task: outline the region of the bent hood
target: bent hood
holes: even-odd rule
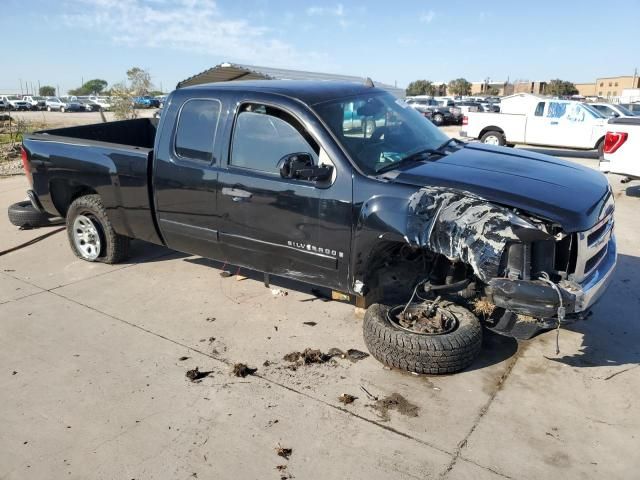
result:
[[[442,158],[393,172],[386,177],[395,182],[419,187],[428,186],[439,186],[472,193],[491,202],[519,209],[561,225],[566,233],[587,230],[597,222],[608,198],[610,189],[606,177],[598,171],[549,156],[517,149],[472,143]]]

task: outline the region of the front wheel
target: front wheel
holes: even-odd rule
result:
[[[72,202],[68,210],[66,218],[67,233],[72,250],[77,257],[90,262],[98,261],[109,264],[118,263],[126,258],[128,254],[130,239],[116,233],[111,224],[99,195],[87,195],[78,198]]]
[[[470,365],[480,352],[482,341],[482,327],[477,317],[464,307],[450,302],[442,301],[433,308],[433,301],[426,304],[413,304],[403,311],[404,305],[391,308],[380,304],[374,304],[366,311],[363,326],[365,344],[373,356],[382,363],[392,367],[418,373],[431,374],[441,374],[452,373],[462,370]],[[415,319],[406,323],[406,319]]]
[[[65,112],[65,108],[63,107],[61,107],[60,110],[61,113],[64,113]]]
[[[597,147],[598,156],[599,160],[603,160],[604,158],[604,140],[600,140],[598,143],[596,149]]]
[[[495,131],[489,131],[482,135],[481,140],[482,144],[483,143],[491,145],[503,146],[506,144],[506,140],[504,136],[501,132]]]
[[[50,106],[49,106],[45,109],[49,112],[53,111],[52,110]]]

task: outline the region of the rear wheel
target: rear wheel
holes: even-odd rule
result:
[[[440,126],[444,124],[444,117],[442,114],[438,113],[437,113],[432,116],[432,120],[435,125]]]
[[[598,143],[596,147],[598,154],[598,158],[601,160],[605,159],[604,158],[604,141],[602,138]]]
[[[487,144],[492,145],[505,146],[506,142],[504,135],[498,131],[488,131],[481,136],[481,142]]]
[[[75,255],[84,260],[92,262],[97,261],[110,264],[117,263],[125,259],[128,255],[130,239],[115,232],[108,217],[99,195],[86,195],[76,199],[69,208],[66,219],[67,231],[70,244]]]

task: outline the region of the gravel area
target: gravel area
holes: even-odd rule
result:
[[[0,177],[6,176],[19,175],[25,174],[23,169],[20,158],[19,158],[9,160],[0,162]]]

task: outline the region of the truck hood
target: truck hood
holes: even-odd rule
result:
[[[389,173],[386,177],[395,182],[419,187],[428,186],[439,186],[473,194],[494,203],[519,209],[561,225],[565,232],[574,232],[587,230],[597,222],[608,198],[610,190],[606,177],[596,170],[553,157],[517,149],[471,143],[444,157]]]

